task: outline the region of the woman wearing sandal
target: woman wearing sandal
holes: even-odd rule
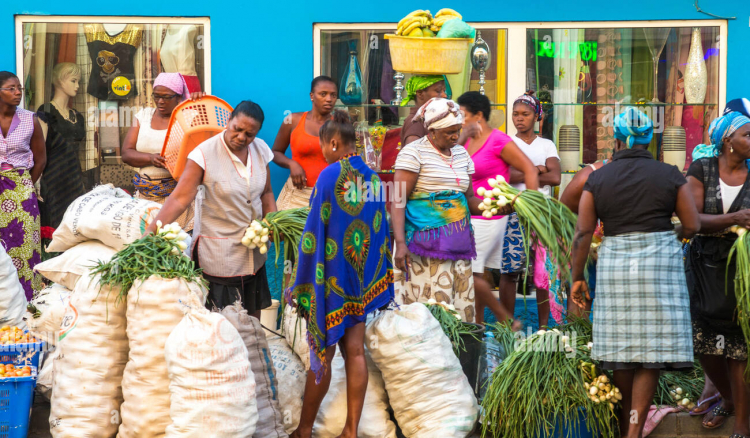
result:
[[[734,278],[735,263],[727,264],[729,252],[737,236],[728,229],[733,226],[750,227],[750,174],[748,167],[750,156],[750,118],[728,108],[724,115],[713,121],[708,129],[712,145],[699,145],[693,153],[693,162],[688,171],[688,183],[701,218],[701,233],[691,241],[687,258],[686,271],[690,293],[694,346],[694,352],[698,356],[706,374],[720,392],[723,401],[704,415],[703,428],[712,429],[721,427],[729,416],[736,414],[732,438],[750,437],[750,388],[745,381],[744,374],[748,361],[748,350],[743,334],[735,316],[737,306],[733,282],[724,280]]]

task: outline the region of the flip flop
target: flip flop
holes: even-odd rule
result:
[[[734,415],[734,412],[730,412],[719,405],[715,407],[710,412],[714,414],[714,420],[717,416],[722,417],[720,421],[712,426],[707,426],[705,422],[701,422],[704,429],[714,429],[722,426],[726,421],[728,417]]]
[[[689,412],[689,416],[699,416],[704,415],[712,410],[717,404],[721,403],[722,399],[718,393],[717,394],[699,402],[698,405]],[[696,411],[707,403],[713,400],[717,400],[710,404],[707,409],[706,409],[701,412]]]

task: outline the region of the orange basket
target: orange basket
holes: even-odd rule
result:
[[[188,100],[180,104],[173,110],[161,155],[165,158],[166,166],[173,177],[178,180],[185,167],[188,154],[196,147],[205,141],[223,131],[226,127],[233,108],[223,100],[214,96],[205,96],[195,101]]]

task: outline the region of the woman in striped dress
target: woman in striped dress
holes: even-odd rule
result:
[[[433,98],[417,111],[416,120],[421,120],[428,132],[426,136],[403,147],[396,161],[394,178],[397,198],[392,205],[392,217],[395,243],[394,268],[396,301],[403,305],[433,299],[453,305],[465,321],[475,321],[474,291],[472,261],[476,256],[475,242],[470,221],[471,215],[481,215],[478,205],[481,201],[475,195],[471,177],[475,173],[474,164],[465,148],[457,144],[464,118],[458,104],[449,99]]]
[[[579,206],[579,214],[573,250],[573,294],[586,294],[587,288],[584,273],[592,237],[599,219],[606,224],[603,241],[599,250],[597,270],[597,298],[594,304],[594,318],[592,358],[601,362],[603,368],[613,371],[615,385],[623,394],[620,424],[622,437],[640,438],[662,368],[690,368],[693,364],[693,348],[688,291],[684,272],[682,248],[677,236],[690,238],[700,229],[700,219],[685,178],[675,167],[656,161],[646,149],[653,136],[653,122],[644,114],[631,107],[615,118],[615,136],[620,147],[627,147],[614,154],[612,162],[590,175],[584,187]],[[675,233],[671,218],[675,212],[683,224],[679,233]]]

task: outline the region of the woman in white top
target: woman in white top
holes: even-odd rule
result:
[[[170,119],[173,111],[180,103],[188,98],[187,90],[181,75],[177,73],[160,73],[154,81],[153,96],[157,108],[148,107],[135,114],[135,122],[128,132],[123,143],[122,159],[124,163],[137,168],[133,180],[137,198],[147,199],[163,204],[178,184],[166,168],[165,159],[161,155]],[[176,220],[184,230],[189,231],[193,229],[193,207],[191,206]],[[194,99],[202,97],[205,93],[194,93],[190,97]]]
[[[533,91],[529,91],[514,101],[512,119],[518,134],[511,137],[516,145],[520,148],[538,169],[539,191],[549,196],[553,195],[553,186],[559,186],[561,178],[561,168],[556,146],[552,141],[538,136],[534,131],[534,124],[543,117],[541,102],[534,96]],[[526,263],[521,230],[517,216],[514,214],[509,216],[503,251],[503,261],[501,269],[501,285],[500,296],[502,304],[513,313],[515,306],[515,284],[518,280],[518,275],[523,269]],[[545,268],[546,254],[543,248],[533,248],[533,267],[540,327],[548,325],[550,312],[549,282]],[[519,190],[525,189],[524,174],[517,169],[511,168],[510,183]]]
[[[474,164],[465,148],[457,144],[464,117],[457,103],[444,98],[433,98],[420,108],[415,118],[423,122],[429,134],[401,148],[395,164],[394,186],[405,189],[396,191],[398,198],[393,200],[392,217],[395,245],[394,281],[396,301],[403,305],[432,299],[454,305],[464,321],[471,322],[475,321],[474,290],[472,268],[472,259],[476,257],[475,241],[470,221],[471,214],[480,215],[479,202],[472,186],[472,175],[475,171]]]
[[[254,220],[260,220],[270,212],[276,211],[276,205],[271,185],[269,164],[273,158],[273,153],[266,143],[257,137],[264,120],[264,114],[259,105],[251,101],[243,101],[235,107],[229,119],[226,130],[200,144],[189,154],[185,169],[174,192],[170,195],[156,218],[146,232],[154,232],[156,221],[171,223],[196,201],[196,215],[191,252],[194,260],[203,271],[203,277],[210,284],[206,307],[224,308],[240,300],[247,312],[259,319],[261,309],[271,306],[271,297],[265,267],[266,255],[259,248],[251,249],[242,245],[241,240],[248,225]]]

